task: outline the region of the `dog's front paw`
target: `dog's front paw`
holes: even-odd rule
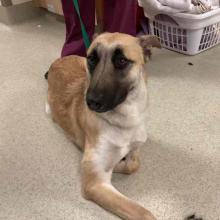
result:
[[[114,172],[126,174],[130,174],[134,172],[139,168],[140,164],[139,154],[137,150],[131,152],[119,162],[114,169]]]
[[[140,163],[139,158],[130,157],[126,157],[126,158],[122,160],[115,166],[114,171],[114,172],[126,174],[131,174],[135,172],[139,167]]]

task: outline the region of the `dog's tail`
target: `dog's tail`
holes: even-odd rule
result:
[[[49,71],[47,71],[44,75],[45,79],[47,80],[48,79],[48,75]]]

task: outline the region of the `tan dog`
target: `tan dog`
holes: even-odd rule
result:
[[[146,141],[147,137],[145,127],[145,119],[147,107],[147,91],[144,79],[146,75],[144,68],[145,60],[151,53],[150,51],[151,47],[160,47],[159,41],[153,36],[145,36],[138,38],[124,34],[114,33],[105,33],[95,38],[88,51],[87,56],[87,65],[86,59],[78,56],[71,56],[59,59],[53,63],[49,71],[48,78],[48,100],[53,119],[73,138],[75,144],[79,146],[84,152],[82,163],[82,190],[85,198],[92,200],[106,209],[127,220],[156,220],[150,212],[120,193],[112,186],[111,181],[112,171],[129,174],[137,170],[139,166],[139,160],[138,147]]]

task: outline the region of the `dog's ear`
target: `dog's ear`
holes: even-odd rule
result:
[[[144,35],[139,37],[138,36],[138,40],[141,47],[142,47],[145,60],[145,62],[151,58],[152,53],[151,49],[153,48],[151,47],[161,48],[161,45],[158,37],[157,36],[149,35]]]
[[[98,33],[94,33],[92,37],[92,41],[93,41],[100,35]]]

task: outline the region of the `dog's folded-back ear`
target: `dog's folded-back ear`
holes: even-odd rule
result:
[[[151,47],[161,48],[161,45],[158,37],[153,35],[143,35],[139,37],[138,36],[138,40],[141,47],[142,47],[145,60],[145,62],[149,59],[151,58],[152,53],[151,49],[153,48]]]
[[[92,41],[93,41],[100,35],[98,33],[94,33],[92,37]]]

